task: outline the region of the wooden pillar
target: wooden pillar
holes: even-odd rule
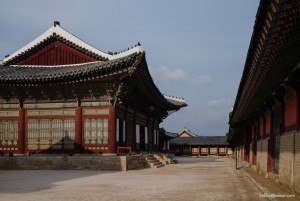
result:
[[[119,118],[116,118],[116,146],[120,146],[119,145],[123,143],[118,141],[121,139],[120,138],[120,122],[119,124],[120,120]],[[122,140],[122,137],[121,138]]]
[[[82,108],[80,105],[77,109],[76,107],[76,120],[75,137],[75,152],[77,152],[81,153],[83,150],[83,136],[84,134],[82,128],[83,123],[82,118]]]
[[[109,126],[108,139],[109,153],[116,153],[116,145],[115,141],[116,137],[116,127],[115,108],[113,105],[109,110],[109,118],[108,122]]]
[[[123,120],[123,125],[122,123],[123,129],[122,128],[123,133],[122,131],[123,138],[123,142],[122,142],[124,147],[125,145],[126,147],[126,122],[127,121]]]
[[[25,109],[20,109],[19,111],[18,128],[18,153],[20,154],[24,154],[25,152],[26,141],[25,140]]]
[[[297,91],[297,107],[296,105],[297,109],[296,108],[297,111],[297,121],[296,119],[297,125],[297,130],[300,130],[300,88],[298,88]]]
[[[135,135],[137,135],[136,130],[136,125],[137,113],[137,109],[134,109],[133,117],[133,121],[130,123],[132,123],[131,127],[132,125],[132,139],[130,140],[132,140],[131,144],[132,142],[132,147],[134,151],[137,151],[137,145],[136,140],[137,136]]]
[[[136,135],[136,142],[135,140],[136,144],[136,150],[139,151],[140,151],[140,125],[136,124],[136,130],[135,135],[136,133],[135,137]]]
[[[148,130],[147,126],[143,129],[145,129],[145,150],[149,151],[148,146]]]
[[[274,172],[275,166],[275,138],[273,130],[273,125],[274,113],[271,109],[270,116],[270,131],[269,135],[270,137],[268,143],[268,153],[267,170],[269,172]]]
[[[148,125],[147,123],[148,131],[148,151],[153,151],[154,143],[154,133],[153,122],[152,117],[149,117],[148,120]]]
[[[284,133],[285,131],[285,107],[284,94],[281,98],[280,96],[281,111],[282,116],[281,119],[280,131],[280,135]]]

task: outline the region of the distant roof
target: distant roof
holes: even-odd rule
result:
[[[186,134],[190,136],[188,137],[196,137],[197,135],[193,133],[189,130],[185,128],[177,134],[180,136],[183,136],[181,135]]]
[[[188,138],[178,137],[173,139],[169,141],[170,145],[228,145],[226,136],[199,136],[197,137],[186,137]]]
[[[177,133],[174,133],[166,131],[165,132],[164,134],[167,136],[171,138],[175,138],[179,136],[178,135]]]

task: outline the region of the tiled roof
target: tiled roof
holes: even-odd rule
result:
[[[169,141],[170,143],[170,145],[228,145],[226,136],[200,136],[196,137],[178,137],[173,139]]]
[[[103,61],[108,60],[112,60],[120,58],[135,53],[139,53],[144,51],[143,47],[139,43],[133,47],[118,53],[106,53],[88,44],[74,35],[70,33],[60,26],[59,22],[55,22],[53,26],[37,38],[20,49],[2,60],[4,64],[10,63],[18,58],[22,58],[22,57],[41,45],[50,40],[56,39],[65,43],[76,49],[80,50],[80,51],[97,59]]]
[[[143,48],[139,43],[135,46],[119,53],[105,53],[91,46],[59,26],[59,22],[55,22],[53,26],[43,34],[16,52],[4,59],[0,64],[0,86],[28,87],[58,84],[65,84],[90,81],[93,80],[97,81],[103,78],[111,77],[114,79],[123,80],[127,85],[131,85],[133,89],[139,91],[139,95],[142,95],[152,103],[151,107],[158,110],[162,110],[162,112],[179,110],[179,109],[188,105],[184,102],[171,100],[164,97],[153,81],[148,69]],[[68,45],[73,48],[93,57],[100,61],[86,63],[62,65],[48,66],[20,65],[13,65],[23,58],[38,50],[53,40],[58,40]],[[6,98],[11,98],[12,95],[3,91],[2,96],[8,95]],[[130,100],[137,101],[134,96],[138,93],[133,93]]]
[[[233,110],[230,116],[229,122],[232,127],[238,127],[252,118],[256,116],[256,115],[272,95],[274,92],[285,79],[291,75],[290,72],[297,66],[299,61],[300,33],[300,17],[299,12],[300,10],[299,1],[277,1],[261,0],[257,13],[254,27],[243,71]]]
[[[161,93],[153,82],[151,77],[148,73],[145,59],[145,53],[133,53],[133,54],[120,58],[108,61],[91,62],[82,64],[74,64],[58,66],[24,66],[20,65],[10,66],[0,66],[0,86],[14,86],[18,87],[25,86],[39,86],[53,84],[66,84],[96,80],[104,78],[117,76],[119,77],[126,76],[128,83],[135,85],[134,88],[154,102],[160,104],[159,108],[163,108],[167,111],[172,110],[177,110],[187,105],[186,104],[180,105],[169,102]],[[141,87],[144,85],[148,87]]]
[[[173,96],[164,95],[164,96],[167,100],[175,105],[182,105],[186,104],[186,101],[182,98],[173,97]]]
[[[0,84],[36,84],[34,83],[42,84],[46,84],[49,82],[69,82],[76,81],[87,78],[92,79],[92,78],[97,79],[101,77],[106,76],[113,75],[133,70],[133,65],[138,59],[142,54],[140,53],[133,53],[133,54],[120,58],[114,60],[98,62],[93,62],[81,64],[76,64],[57,66],[0,66]]]
[[[178,133],[174,133],[165,131],[165,133],[164,134],[168,137],[173,138],[178,137]]]

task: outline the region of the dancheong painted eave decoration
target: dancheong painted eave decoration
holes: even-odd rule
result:
[[[155,85],[149,72],[143,48],[140,44],[121,52],[105,53],[91,46],[67,31],[60,26],[59,22],[55,22],[53,26],[43,34],[19,50],[3,59],[0,66],[0,152],[6,153],[10,152],[19,153],[34,152],[38,153],[71,152],[116,153],[119,149],[124,151],[156,151],[159,147],[159,123],[171,113],[187,105],[183,99],[163,95]]]
[[[271,99],[280,94],[280,87],[284,81],[291,83],[298,73],[298,66],[300,53],[299,49],[300,41],[300,32],[299,19],[300,1],[292,1],[276,0],[272,1],[262,0],[259,6],[252,36],[246,60],[244,69],[233,110],[230,115],[229,122],[232,128],[237,128],[246,123],[256,118],[263,108],[271,104]]]

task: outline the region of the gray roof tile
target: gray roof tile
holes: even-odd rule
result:
[[[200,136],[196,137],[178,137],[173,139],[169,141],[170,143],[170,145],[228,145],[226,136]]]

